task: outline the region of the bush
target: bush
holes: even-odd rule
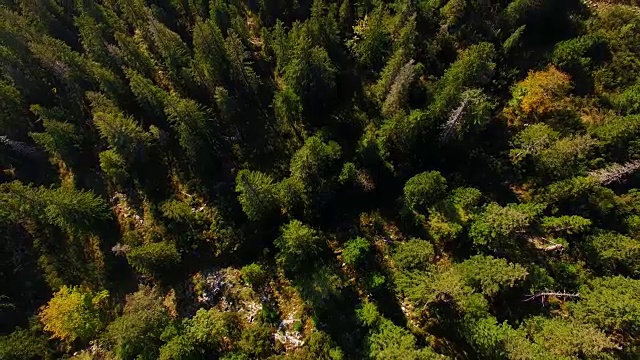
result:
[[[273,332],[271,328],[263,325],[255,325],[257,326],[252,326],[244,330],[241,335],[241,339],[239,343],[239,347],[244,354],[248,354],[252,359],[264,359],[268,358],[272,351],[273,347],[273,338],[272,334]]]
[[[49,351],[46,337],[42,336],[37,336],[27,330],[15,329],[10,335],[4,336],[0,336],[0,359],[5,360],[22,360],[49,359],[48,355]]]
[[[368,280],[368,287],[373,290],[379,290],[385,285],[386,281],[386,280],[385,276],[379,273],[375,272],[376,273],[372,273]]]
[[[350,240],[346,243],[344,249],[342,253],[342,258],[343,262],[349,265],[353,266],[357,266],[363,264],[371,250],[371,245],[369,241],[361,237],[357,237],[357,238]]]
[[[241,276],[244,282],[250,285],[255,286],[260,286],[265,282],[267,278],[267,273],[260,264],[253,263],[242,267],[241,272]]]
[[[404,271],[413,270],[426,270],[434,259],[435,253],[433,245],[427,241],[414,238],[398,246],[393,255],[393,259],[397,267]]]

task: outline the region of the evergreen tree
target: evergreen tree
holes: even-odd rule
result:
[[[305,225],[297,220],[293,220],[281,228],[281,236],[276,240],[275,244],[279,251],[277,258],[279,265],[289,274],[294,275],[302,271],[308,271],[311,266],[319,261],[325,250],[324,242],[315,230]]]
[[[255,0],[246,2],[215,0],[116,1],[0,0],[0,345],[0,359],[106,358],[129,359],[276,359],[635,359],[639,357],[638,277],[640,221],[640,61],[640,14],[637,1],[521,0],[507,1]]]
[[[425,172],[417,175],[408,180],[404,188],[404,200],[411,209],[422,212],[426,212],[429,206],[433,205],[439,200],[443,198],[446,191],[446,180],[438,171],[433,171],[429,172]]]
[[[161,336],[170,320],[169,314],[163,303],[163,298],[158,289],[153,289],[147,286],[141,286],[137,292],[127,295],[122,314],[107,326],[104,337],[106,343],[115,356],[125,359],[139,357],[144,359],[157,357],[159,348],[161,344]]]
[[[238,174],[236,180],[236,192],[238,192],[238,199],[245,213],[250,220],[258,220],[268,218],[278,207],[275,184],[272,179],[268,175],[258,172],[246,170],[241,170]]]

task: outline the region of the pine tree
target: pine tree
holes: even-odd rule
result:
[[[194,60],[193,65],[194,78],[213,95],[217,86],[221,86],[228,85],[228,63],[224,39],[221,31],[217,25],[212,21],[204,21],[200,20],[196,24],[193,29]]]
[[[274,242],[279,251],[277,257],[278,264],[284,269],[289,276],[301,276],[303,272],[308,271],[322,258],[326,246],[323,240],[316,231],[297,220],[293,220],[281,228],[281,236]]]
[[[362,19],[358,20],[357,24],[353,29],[355,34],[354,38],[348,41],[348,45],[359,64],[364,68],[371,67],[375,70],[379,69],[389,51],[391,40],[389,32],[386,25],[388,14],[383,4],[378,7]]]
[[[171,320],[167,309],[163,303],[163,298],[159,289],[146,286],[140,286],[139,290],[134,293],[127,295],[122,314],[107,326],[104,336],[105,341],[113,353],[120,358],[157,358],[162,333]]]
[[[528,228],[539,214],[543,210],[544,206],[537,204],[509,204],[503,207],[495,203],[491,203],[486,206],[484,210],[473,223],[469,232],[470,237],[476,245],[483,246],[487,246],[494,249],[503,249],[510,246],[514,246],[514,242],[517,242],[517,237],[521,234],[526,233]]]
[[[254,221],[269,218],[274,212],[278,208],[278,204],[276,194],[276,186],[273,180],[270,176],[256,171],[240,170],[236,178],[236,191],[238,194],[238,199],[245,213],[249,219]]]
[[[116,106],[101,94],[91,94],[90,99],[93,109],[93,121],[101,137],[114,149],[129,162],[134,162],[143,159],[145,155],[145,149],[152,140],[152,136],[147,132],[131,117],[127,117],[119,111]]]
[[[168,72],[173,85],[178,89],[184,88],[189,83],[191,78],[188,73],[188,67],[192,61],[191,52],[189,48],[180,37],[180,36],[155,19],[150,19],[149,23],[149,27],[155,47],[160,56],[159,63],[163,63]]]
[[[480,87],[488,83],[494,73],[495,65],[494,61],[495,55],[495,49],[493,45],[489,43],[485,42],[473,45],[459,53],[457,60],[445,71],[445,73],[438,83],[438,88],[432,108],[436,114],[441,114],[452,109],[458,101],[460,95],[466,88]]]
[[[78,158],[78,154],[82,137],[77,127],[73,124],[65,121],[61,121],[66,115],[63,110],[58,108],[52,109],[46,109],[37,105],[32,105],[31,111],[38,115],[41,121],[45,131],[38,133],[34,132],[30,134],[34,141],[41,146],[52,156],[61,158],[66,161],[72,161]]]
[[[25,116],[24,100],[17,88],[11,84],[0,80],[0,132],[14,138],[19,138],[23,137],[25,132],[30,126],[29,122],[24,120],[20,121],[21,116]]]
[[[184,98],[175,93],[171,93],[166,100],[164,112],[176,132],[179,142],[187,157],[193,161],[199,158],[210,159],[213,154],[212,150],[216,143],[213,131],[215,124],[214,120],[210,116],[209,111],[191,98]]]

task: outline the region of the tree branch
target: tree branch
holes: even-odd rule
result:
[[[595,170],[590,172],[589,176],[593,178],[601,184],[606,185],[616,182],[620,182],[624,181],[627,176],[630,175],[640,169],[640,160],[635,160],[622,164],[614,164],[606,168]]]
[[[466,112],[469,100],[468,98],[464,98],[456,109],[452,110],[446,123],[445,122],[442,126],[441,141],[444,142],[448,141],[452,135],[456,132],[460,125]]]
[[[556,242],[547,238],[543,237],[530,237],[526,240],[533,245],[538,249],[546,252],[561,251],[565,250],[565,245]]]
[[[548,298],[552,297],[557,298],[564,300],[577,298],[581,297],[579,293],[568,293],[565,291],[562,292],[552,291],[545,289],[545,291],[528,296],[524,301],[529,301],[537,299],[541,299],[541,302],[544,304]]]

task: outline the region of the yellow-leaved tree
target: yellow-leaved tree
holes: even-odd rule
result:
[[[569,93],[572,87],[570,77],[553,66],[543,71],[531,71],[526,78],[515,85],[512,90],[512,98],[503,112],[510,124],[515,124],[540,121],[547,115],[554,112],[568,107]]]
[[[105,326],[105,305],[109,295],[107,291],[94,292],[86,290],[80,287],[71,287],[63,286],[60,290],[56,292],[48,304],[42,307],[38,315],[40,320],[44,326],[44,330],[52,333],[52,338],[57,338],[67,342],[72,342],[76,340],[86,341],[94,337]]]

